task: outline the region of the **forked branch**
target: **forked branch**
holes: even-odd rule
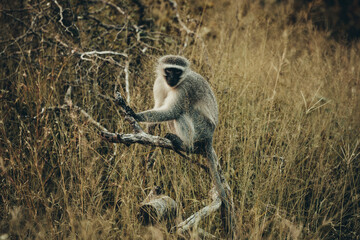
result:
[[[133,129],[134,133],[130,134],[121,134],[109,132],[106,128],[96,121],[85,111],[78,106],[73,104],[71,97],[72,88],[70,86],[65,94],[64,101],[65,102],[62,106],[55,108],[56,107],[44,108],[35,118],[40,117],[46,110],[57,110],[55,109],[69,110],[74,113],[77,113],[73,117],[78,114],[83,116],[89,122],[101,130],[101,136],[106,140],[113,143],[121,143],[128,146],[134,143],[139,143],[143,145],[149,145],[155,147],[159,147],[173,150],[191,162],[202,168],[206,173],[210,174],[210,171],[208,167],[198,162],[191,159],[182,153],[187,151],[184,149],[176,149],[169,139],[145,133],[134,117],[136,113],[127,105],[126,101],[122,98],[121,94],[117,93],[115,99],[102,95],[99,97],[112,101],[121,107],[125,116],[125,120],[129,122]],[[189,217],[184,221],[173,228],[172,231],[182,234],[189,232],[190,229],[196,227],[197,223],[219,209],[222,205],[223,200],[219,195],[217,188],[213,188],[210,192],[211,197],[213,201],[211,203]],[[231,196],[231,191],[231,190],[225,179],[222,175],[220,170],[221,184],[226,191],[228,192],[227,195]],[[198,234],[210,239],[215,239],[216,237],[197,227]],[[231,197],[229,196],[230,204],[233,205]],[[224,213],[228,215],[234,213]],[[231,231],[235,231],[233,227]]]
[[[222,207],[222,213],[225,216],[224,221],[225,230],[233,236],[235,229],[233,220],[234,220],[233,204],[231,190],[224,177],[221,173],[221,169],[217,159],[207,159],[211,162],[211,160],[214,162],[211,172],[213,177],[217,176],[221,179],[214,179],[216,188],[215,194],[213,194],[213,202],[199,211],[177,226],[177,232],[182,233],[186,232],[199,221],[222,206],[222,204],[228,207]],[[148,134],[144,132],[136,120],[136,113],[130,108],[122,97],[120,93],[116,93],[116,97],[113,101],[122,108],[125,115],[125,119],[131,124],[135,134],[124,134],[112,133],[105,131],[101,131],[101,136],[108,141],[114,143],[122,143],[128,146],[129,145],[135,143],[139,143],[144,145],[148,145],[156,147],[160,147],[173,150],[182,156],[188,159],[190,159],[181,152],[186,152],[186,149],[181,149],[174,147],[172,143],[169,139]],[[200,166],[209,172],[209,168],[200,164]],[[219,197],[221,190],[223,191],[225,196]],[[231,219],[229,221],[225,219]]]
[[[175,147],[169,139],[162,137],[149,134],[145,132],[134,118],[135,114],[132,108],[128,106],[124,98],[117,91],[115,99],[112,99],[108,97],[102,95],[100,96],[108,100],[112,100],[113,102],[121,107],[125,116],[125,120],[129,122],[133,129],[134,133],[128,134],[124,134],[114,133],[107,131],[101,131],[101,136],[106,140],[113,143],[120,143],[124,144],[128,146],[132,144],[137,143],[144,145],[147,145],[155,147],[159,147],[172,150],[181,156],[200,167],[207,173],[209,173],[209,168],[206,166],[198,162],[191,159],[182,152],[186,152],[186,149],[180,149]]]

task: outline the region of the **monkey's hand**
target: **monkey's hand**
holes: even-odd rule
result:
[[[169,139],[172,143],[172,145],[173,145],[175,149],[173,150],[183,150],[184,146],[183,145],[183,141],[176,135],[172,133],[167,133],[165,136],[165,138]]]
[[[133,110],[132,108],[128,106],[126,102],[119,92],[116,92],[115,97],[115,102],[122,107],[125,112],[125,114],[132,117],[137,121],[139,120],[137,115]]]

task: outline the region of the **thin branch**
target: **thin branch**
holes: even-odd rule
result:
[[[66,103],[58,107],[50,107],[42,108],[41,112],[34,117],[33,118],[33,119],[37,119],[47,111],[62,110],[69,110],[77,112],[84,117],[85,117],[86,121],[87,121],[97,127],[100,131],[107,132],[108,132],[108,130],[98,122],[93,119],[87,112],[78,106],[73,104],[72,100],[71,99],[72,88],[70,85],[65,94],[64,101]]]
[[[56,1],[58,0],[54,0],[54,2],[57,6],[59,9],[59,13],[60,17],[59,21],[62,26],[67,30],[68,28],[64,25],[63,20],[63,9],[61,5]]]
[[[59,13],[60,17],[59,22],[61,25],[65,30],[67,32],[72,36],[74,37],[74,35],[73,31],[69,30],[70,27],[69,27],[65,25],[63,19],[64,21],[64,14],[63,16],[64,11],[63,7],[56,1],[58,0],[53,0],[55,4],[56,4],[59,9]],[[72,26],[74,26],[73,23]]]
[[[119,55],[127,58],[129,56],[125,53],[123,53],[111,51],[98,51],[94,50],[94,51],[85,52],[81,53],[81,59],[85,60],[89,60],[83,57],[85,56],[98,55],[112,54],[113,55]]]
[[[107,5],[109,5],[113,7],[120,13],[123,15],[125,15],[125,12],[119,7],[113,3],[109,1],[103,0],[100,1]]]
[[[73,105],[71,98],[72,87],[70,85],[65,95],[64,100],[66,105],[70,107],[69,108],[74,110],[78,112],[84,117],[85,117],[87,121],[96,126],[96,127],[102,131],[108,132],[106,131],[109,131],[98,122],[93,119],[88,113],[79,107],[75,105]]]
[[[185,30],[187,34],[192,35],[194,34],[194,31],[190,30],[184,23],[181,18],[178,10],[178,6],[175,0],[169,0],[169,1],[173,6],[174,9],[176,13],[176,18],[177,18],[179,23],[184,30]]]
[[[202,164],[197,161],[193,160],[181,152],[187,152],[187,149],[180,149],[175,147],[169,139],[162,137],[149,134],[144,131],[134,117],[135,113],[131,107],[129,107],[119,92],[117,92],[115,99],[102,95],[98,95],[105,99],[113,102],[121,107],[126,115],[125,120],[129,122],[133,129],[134,134],[124,134],[114,133],[107,131],[103,131],[100,133],[103,138],[108,141],[114,143],[120,143],[124,144],[128,146],[135,143],[168,149],[171,149],[184,158],[203,169],[207,174],[211,173],[208,167]]]
[[[195,32],[189,29],[184,23],[181,18],[178,10],[178,6],[175,0],[170,0],[168,1],[172,4],[175,11],[176,17],[179,23],[182,28],[187,34],[185,37],[185,43],[184,41],[182,52],[188,45],[189,39],[189,35],[194,35],[195,33]]]

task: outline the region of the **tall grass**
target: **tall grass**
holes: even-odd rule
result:
[[[346,45],[329,39],[326,33],[317,31],[310,22],[289,25],[286,20],[288,5],[274,6],[270,12],[255,4],[250,6],[235,1],[228,6],[217,3],[204,14],[203,25],[198,30],[199,34],[205,31],[204,42],[197,38],[183,53],[193,62],[193,68],[208,78],[217,97],[220,111],[220,120],[214,140],[214,145],[224,171],[233,191],[239,237],[246,239],[357,239],[360,234],[359,130],[360,126],[360,46],[357,41]],[[100,90],[110,95],[121,80],[107,68],[100,68],[91,75],[80,75],[71,56],[58,56],[56,50],[43,47],[43,53],[32,57],[23,52],[15,69],[7,65],[13,75],[2,72],[0,127],[1,207],[0,234],[6,234],[15,239],[35,238],[44,239],[64,238],[97,239],[144,239],[178,238],[166,230],[165,224],[152,227],[144,227],[138,222],[136,214],[140,203],[154,185],[161,185],[165,193],[180,204],[180,212],[184,218],[209,203],[207,194],[211,186],[211,179],[204,171],[166,150],[159,150],[154,168],[150,171],[145,171],[144,160],[151,149],[141,145],[123,146],[110,144],[101,140],[97,131],[73,111],[50,109],[41,114],[42,108],[61,106],[68,85],[75,86],[72,99],[104,126],[115,132],[128,132],[129,128],[120,115],[117,108],[94,94]],[[142,63],[144,71],[132,73],[131,92],[131,105],[140,110],[151,108],[154,59],[146,59]],[[219,215],[215,214],[199,224],[201,228],[219,236],[222,230]],[[175,53],[183,46],[174,46],[167,53]],[[37,65],[27,64],[35,57]],[[102,78],[113,74],[113,78]]]
[[[240,16],[238,9],[224,21],[224,25],[237,14],[239,25],[231,32],[223,31],[219,34],[220,42],[213,42],[218,46],[210,59],[216,59],[212,83],[217,92],[222,117],[216,139],[217,151],[222,158],[222,163],[226,168],[236,196],[241,232],[244,238],[307,238],[356,238],[359,233],[358,216],[359,206],[358,191],[359,179],[358,175],[359,165],[359,67],[358,42],[348,47],[328,39],[324,33],[317,32],[310,23],[287,26],[282,18],[284,9],[278,8],[279,14],[273,13],[275,18],[262,17],[264,12],[253,11],[246,16]]]

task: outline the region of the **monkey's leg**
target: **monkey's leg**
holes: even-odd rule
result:
[[[175,134],[171,133],[167,133],[165,136],[165,138],[169,139],[172,143],[174,147],[178,150],[185,151],[188,153],[202,154],[203,153],[204,143],[202,142],[196,142],[194,143],[194,147],[192,148],[187,147],[181,139]]]
[[[167,133],[165,136],[165,138],[169,139],[172,143],[174,147],[178,150],[182,150],[187,149],[184,145],[182,140],[175,134],[171,133]]]

